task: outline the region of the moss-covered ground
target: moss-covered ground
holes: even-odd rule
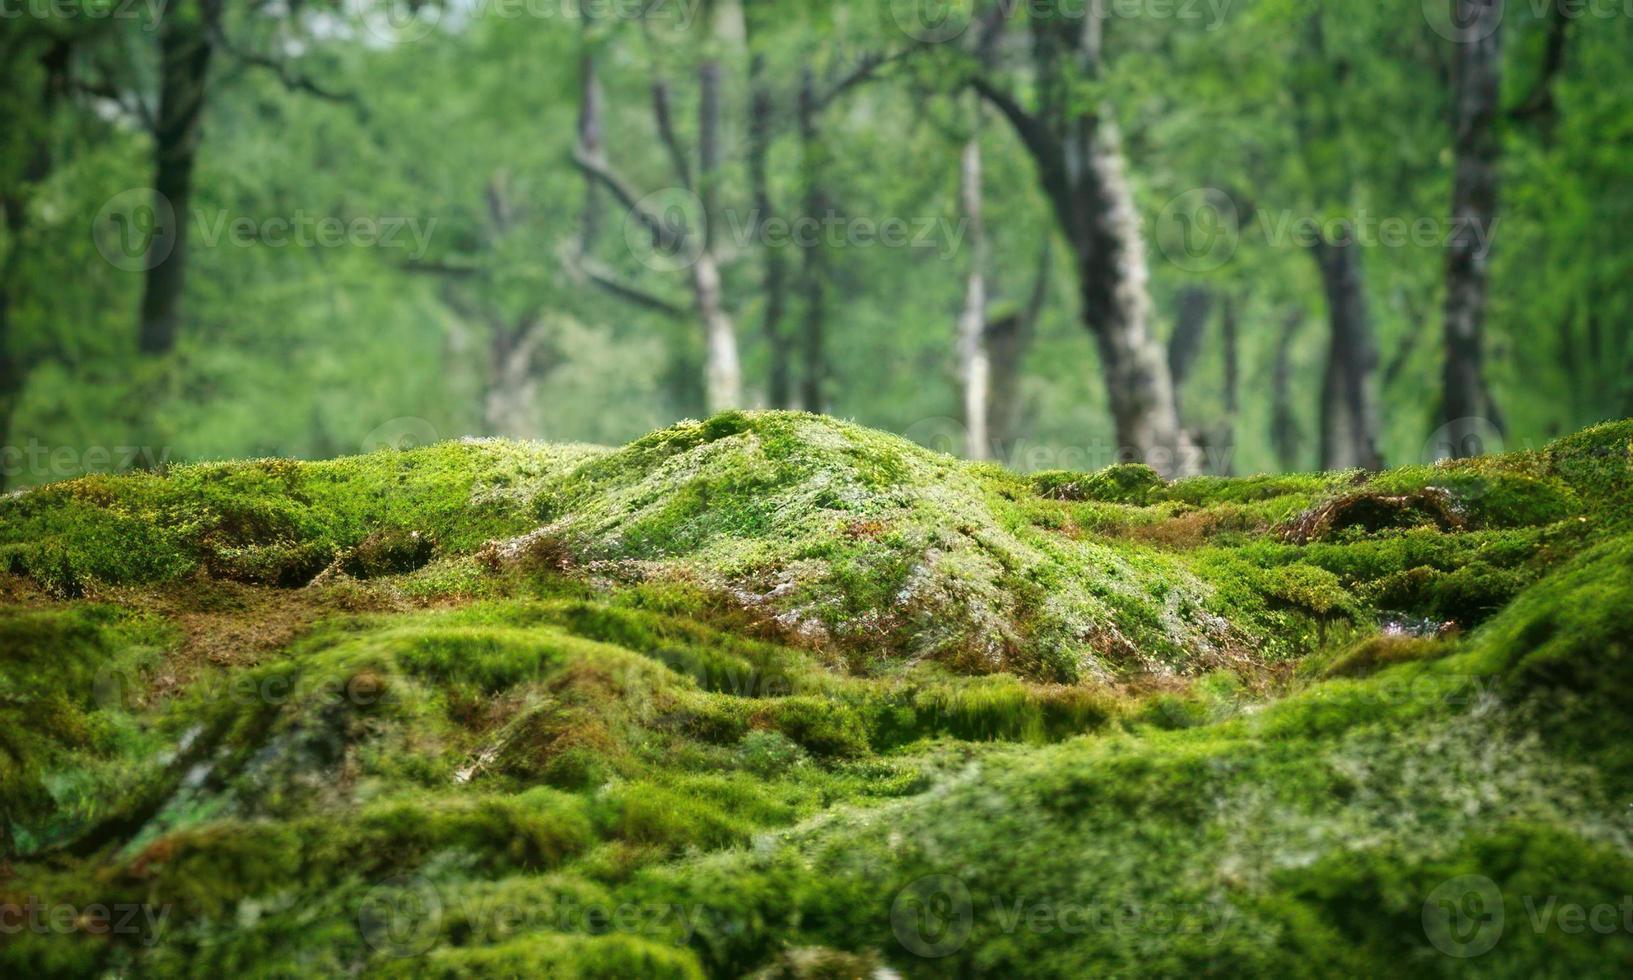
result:
[[[1025,476],[932,453],[898,438],[816,415],[733,412],[664,429],[621,449],[473,441],[325,462],[254,461],[87,478],[0,498],[0,973],[11,975],[763,976],[1624,975],[1633,968],[1633,423],[1608,423],[1531,452],[1384,472],[1163,481],[1143,466]]]

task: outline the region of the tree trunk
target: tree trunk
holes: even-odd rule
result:
[[[51,173],[53,162],[48,134],[57,104],[65,91],[72,48],[70,41],[58,38],[49,42],[40,58],[45,70],[45,82],[41,95],[38,128],[27,141],[28,155],[15,184],[9,187],[0,186],[0,219],[6,228],[7,250],[4,265],[0,267],[0,457],[11,441],[11,424],[21,399],[29,371],[23,352],[18,348],[12,317],[14,296],[22,280],[23,239],[28,222],[28,198],[34,188]],[[0,458],[0,493],[5,492],[11,483],[5,460]],[[10,852],[8,845],[0,848],[0,861]]]
[[[765,229],[773,214],[769,188],[768,165],[772,133],[773,109],[771,94],[764,81],[765,64],[763,54],[752,55],[750,71],[751,103],[749,165],[754,198],[756,237],[764,259],[763,285],[765,301],[761,327],[769,355],[768,402],[772,408],[789,408],[792,400],[791,381],[790,345],[782,329],[786,308],[786,259],[781,248],[768,243]]]
[[[166,0],[160,27],[161,72],[158,117],[154,135],[155,158],[154,184],[155,198],[171,216],[171,234],[153,237],[150,251],[141,310],[139,349],[146,354],[163,354],[172,350],[176,342],[185,276],[188,220],[195,162],[201,134],[208,71],[219,14],[219,0],[196,0],[196,12],[182,9],[187,0]]]
[[[714,254],[705,249],[691,267],[694,291],[705,334],[705,372],[707,408],[711,413],[741,407],[741,375],[735,330],[732,320],[725,310],[719,269]]]
[[[704,215],[702,248],[691,268],[694,292],[705,335],[705,375],[707,408],[712,413],[741,406],[741,373],[734,325],[725,307],[721,277],[715,246],[722,223],[718,203],[720,155],[721,93],[721,65],[717,56],[711,55],[699,67],[699,193]]]
[[[1098,76],[1104,11],[1097,1],[1088,16],[1031,13],[1032,51],[1039,105],[1035,113],[1026,111],[1015,97],[978,75],[972,81],[978,92],[1008,118],[1032,157],[1053,210],[1073,250],[1084,326],[1095,336],[1112,416],[1124,455],[1146,461],[1167,477],[1197,472],[1199,456],[1180,425],[1166,356],[1154,333],[1145,248],[1119,136],[1109,108],[1083,98],[1082,83]],[[1008,18],[1002,15],[988,22],[995,28]]]
[[[0,269],[0,494],[9,488],[10,476],[4,450],[10,446],[11,423],[22,394],[27,375],[20,352],[16,346],[11,317],[12,294],[19,280],[21,237],[26,221],[26,205],[21,193],[0,193],[0,207],[7,230],[8,250],[4,267]],[[0,858],[9,852],[0,851]]]
[[[1221,454],[1216,472],[1220,475],[1229,476],[1234,474],[1234,456],[1236,445],[1236,422],[1239,409],[1240,370],[1238,337],[1237,300],[1233,294],[1226,293],[1223,298],[1220,322],[1223,359],[1224,416],[1220,423],[1220,430],[1216,442]]]
[[[716,238],[725,227],[718,205],[721,152],[722,51],[741,46],[744,38],[740,7],[731,2],[714,3],[712,46],[699,65],[698,170],[695,179],[685,164],[685,155],[668,117],[667,87],[660,78],[653,83],[653,102],[660,137],[677,169],[676,180],[694,195],[703,208],[698,228],[676,223],[656,211],[611,165],[599,145],[585,145],[581,139],[574,152],[574,161],[590,181],[598,183],[651,234],[654,247],[666,255],[690,258],[689,274],[694,307],[703,328],[705,352],[704,393],[707,410],[712,413],[742,405],[741,373],[735,328],[725,303],[719,258],[715,251]],[[682,312],[674,303],[586,268],[598,284],[639,305],[674,315]],[[599,120],[599,95],[597,87],[586,85],[581,95],[580,136],[586,119]],[[599,137],[599,125],[590,128]]]
[[[1442,421],[1447,427],[1446,438],[1456,456],[1477,452],[1483,420],[1492,420],[1496,415],[1483,374],[1483,336],[1487,297],[1489,248],[1498,208],[1499,133],[1497,127],[1501,82],[1501,21],[1504,6],[1496,0],[1455,0],[1454,23],[1461,34],[1454,43],[1455,165],[1445,307]]]
[[[580,82],[581,86],[577,133],[579,152],[598,159],[603,157],[603,93],[588,35],[591,26],[590,13],[586,11],[582,26],[584,48],[580,57]],[[600,223],[598,188],[595,181],[587,178],[585,184],[585,197],[580,219],[578,250],[581,257],[590,253],[599,235]]]
[[[1072,179],[1067,228],[1077,253],[1083,320],[1096,339],[1116,430],[1124,453],[1148,463],[1168,477],[1198,472],[1194,447],[1180,426],[1172,381],[1164,351],[1154,334],[1144,244],[1115,128],[1108,120],[1093,125],[1080,119],[1074,147],[1069,147],[1066,168]]]
[[[990,363],[991,384],[988,432],[994,451],[1002,458],[1008,456],[1019,434],[1023,411],[1021,388],[1022,363],[1035,335],[1036,324],[1046,298],[1050,267],[1053,260],[1052,240],[1046,235],[1030,294],[1023,308],[986,325],[984,337]]]
[[[1323,383],[1321,407],[1321,467],[1331,470],[1357,468],[1374,470],[1382,467],[1377,447],[1378,415],[1376,376],[1378,356],[1366,302],[1360,259],[1361,248],[1347,229],[1338,240],[1319,242],[1311,248],[1320,269],[1330,328],[1329,348]]]
[[[1201,351],[1213,302],[1213,294],[1207,287],[1189,286],[1181,290],[1178,297],[1175,325],[1167,346],[1167,360],[1174,390],[1174,399],[1177,411],[1182,403],[1182,387]]]
[[[10,481],[9,463],[5,458],[5,449],[10,447],[11,423],[23,391],[26,374],[23,370],[19,356],[13,349],[10,316],[10,298],[9,291],[0,291],[0,494],[8,490]]]
[[[540,373],[535,367],[541,340],[537,318],[525,318],[513,329],[506,328],[500,323],[494,323],[490,345],[489,385],[484,402],[484,417],[489,434],[513,438],[537,438],[538,428],[537,394]]]
[[[801,402],[806,411],[821,412],[826,408],[825,378],[826,373],[825,342],[827,254],[822,235],[817,234],[812,241],[801,242],[802,278],[804,308],[800,331],[802,371],[801,376]],[[798,121],[802,156],[801,171],[804,188],[803,212],[807,219],[823,222],[831,205],[821,183],[823,169],[822,152],[816,126],[818,106],[814,75],[808,66],[802,71],[798,102]]]
[[[958,320],[957,333],[965,431],[965,454],[968,459],[983,460],[991,457],[989,430],[990,363],[984,337],[986,325],[987,295],[985,269],[987,246],[982,216],[981,153],[979,142],[979,103],[976,128],[963,147],[960,162],[960,207],[967,224],[966,239],[970,245],[964,302]]]
[[[1276,344],[1272,378],[1270,440],[1280,468],[1285,473],[1301,468],[1300,456],[1302,440],[1291,396],[1293,371],[1291,355],[1292,343],[1303,322],[1303,310],[1292,309],[1283,320]]]

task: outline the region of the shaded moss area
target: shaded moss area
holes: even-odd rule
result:
[[[1139,467],[1021,477],[828,418],[790,413],[731,413],[661,431],[619,450],[474,442],[327,462],[219,464],[61,484],[0,501],[0,827],[0,927],[0,968],[21,974],[578,976],[1155,975],[1348,971],[1401,975],[1608,973],[1633,966],[1633,930],[1572,929],[1576,907],[1606,923],[1633,880],[1633,496],[1633,423],[1607,424],[1534,452],[1371,474],[1161,480]]]

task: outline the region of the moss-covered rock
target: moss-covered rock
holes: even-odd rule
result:
[[[1538,907],[1611,906],[1633,867],[1633,666],[1632,427],[1613,422],[1532,452],[1386,473],[1162,480],[1138,467],[1026,477],[959,461],[845,422],[795,413],[730,413],[665,429],[618,450],[470,441],[333,461],[211,464],[62,484],[0,499],[0,925],[40,909],[62,922],[0,935],[0,970],[30,975],[298,974],[911,976],[1363,972],[1446,976],[1480,970],[1605,975],[1629,965],[1624,935],[1533,924]],[[1497,909],[1508,918],[1490,957],[1468,954]]]

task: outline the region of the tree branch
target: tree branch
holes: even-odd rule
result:
[[[587,175],[608,189],[621,206],[640,221],[661,248],[672,251],[680,248],[686,236],[685,229],[674,228],[659,215],[642,203],[632,185],[613,169],[602,155],[586,153],[582,147],[574,147],[573,162]]]
[[[1008,93],[999,88],[984,76],[974,75],[969,82],[975,91],[1009,121],[1032,156],[1041,163],[1058,155],[1059,149],[1057,140],[1041,120],[1030,114]]]
[[[420,274],[427,274],[459,279],[469,278],[477,274],[479,268],[475,265],[458,264],[443,260],[429,260],[421,259],[404,261],[399,265],[404,271]]]
[[[579,274],[610,294],[643,308],[677,319],[685,317],[691,312],[689,307],[643,289],[619,278],[611,270],[585,255],[567,260],[570,271]]]
[[[217,23],[212,30],[213,42],[243,65],[270,71],[288,91],[305,93],[326,101],[350,106],[363,118],[367,118],[368,110],[361,98],[354,93],[337,91],[326,88],[304,74],[294,71],[285,61],[239,48]]]
[[[843,76],[825,93],[819,95],[813,100],[812,111],[819,113],[852,88],[872,79],[880,69],[903,58],[909,53],[909,49],[903,49],[887,54],[869,53],[862,56],[858,63],[850,72]]]
[[[1567,41],[1571,20],[1564,12],[1564,2],[1550,4],[1549,31],[1545,44],[1543,63],[1538,77],[1527,97],[1507,113],[1515,121],[1527,122],[1535,120],[1546,122],[1557,113],[1552,85],[1564,67]]]
[[[689,190],[696,189],[687,155],[674,129],[669,96],[669,87],[667,81],[660,79],[652,84],[653,110],[660,138],[669,156],[678,178],[683,186]]]

